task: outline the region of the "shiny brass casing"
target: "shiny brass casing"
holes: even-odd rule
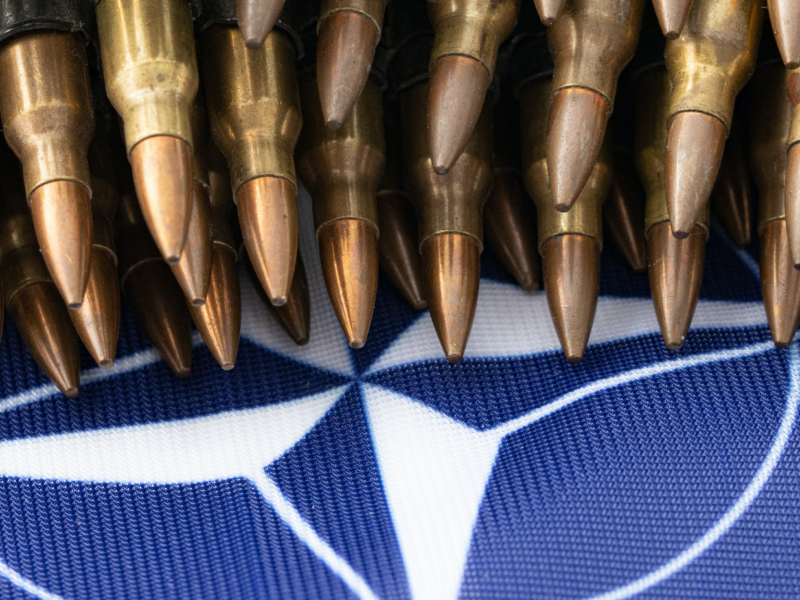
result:
[[[676,39],[667,41],[665,55],[667,68],[673,86],[668,113],[669,118],[682,111],[697,111],[716,117],[724,124],[729,134],[736,96],[754,72],[761,32],[764,12],[761,0],[714,0],[694,2],[680,36]]]
[[[637,170],[646,192],[645,219],[645,235],[647,236],[653,226],[669,220],[667,205],[665,183],[665,148],[667,136],[667,122],[672,86],[669,75],[662,66],[649,69],[637,77],[635,89],[636,101],[636,127],[635,158]],[[696,224],[704,230],[707,240],[710,214],[710,205],[708,202]]]
[[[472,236],[483,249],[483,207],[491,189],[493,176],[492,153],[492,103],[485,103],[477,124],[462,154],[446,175],[439,175],[434,172],[427,138],[426,119],[428,84],[426,80],[402,91],[400,100],[402,119],[405,179],[410,196],[417,210],[419,226],[419,248],[431,237],[446,233],[456,233]]]
[[[603,96],[609,104],[609,113],[613,107],[618,77],[635,53],[639,36],[645,0],[567,0],[559,16],[547,32],[548,43],[555,65],[552,84],[552,94],[564,88],[579,87],[589,89]]]
[[[296,190],[297,184],[293,154],[302,126],[300,99],[295,63],[295,49],[287,34],[273,28],[260,50],[249,50],[238,27],[216,25],[209,28],[200,39],[201,62],[203,66],[205,90],[213,140],[228,159],[234,196],[242,184],[254,178],[265,176],[278,177],[288,180]]]
[[[388,0],[322,0],[320,11],[320,16],[317,25],[317,31],[319,31],[325,19],[336,12],[349,11],[361,14],[373,23],[379,33],[382,29],[385,11]]]
[[[165,135],[177,137],[192,145],[189,117],[189,108],[197,92],[199,81],[190,2],[185,0],[100,0],[96,6],[97,22],[104,75],[108,97],[125,123],[125,139],[128,155],[137,143],[150,136]]]
[[[6,141],[23,164],[23,173],[27,198],[37,188],[46,183],[61,180],[69,180],[81,183],[91,192],[91,182],[87,157],[88,148],[94,133],[94,115],[86,52],[81,34],[49,31],[37,31],[19,35],[0,45],[0,109]]]
[[[491,81],[499,47],[512,31],[516,23],[520,0],[450,0],[443,2],[433,2],[428,4],[428,12],[431,23],[436,33],[430,61],[431,66],[438,58],[450,55],[461,55],[470,57],[480,62],[487,69]]]
[[[784,84],[785,70],[782,64],[777,62],[760,66],[753,77],[752,94],[752,114],[758,117],[750,119],[749,148],[749,163],[759,191],[758,232],[760,236],[769,221],[786,218],[785,203],[785,181],[788,164],[788,157],[786,151],[790,128],[793,124],[792,105]]]
[[[314,222],[317,234],[324,225],[339,219],[358,219],[370,223],[379,232],[375,195],[385,166],[385,146],[383,124],[381,89],[373,77],[369,78],[350,115],[337,131],[326,127],[320,104],[315,72],[311,69],[300,76],[300,93],[302,100],[304,124],[297,147],[297,166],[302,180],[308,189],[313,201]]]
[[[539,249],[540,253],[548,239],[562,234],[579,234],[593,238],[602,250],[602,206],[611,183],[613,156],[610,130],[606,134],[596,163],[586,184],[572,208],[567,212],[559,212],[554,206],[549,180],[546,154],[551,82],[548,78],[538,78],[527,83],[519,89],[522,130],[522,174],[526,188],[537,208]]]

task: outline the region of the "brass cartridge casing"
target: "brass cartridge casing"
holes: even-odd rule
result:
[[[754,72],[761,33],[764,12],[760,0],[716,0],[704,2],[694,2],[680,36],[667,42],[665,56],[667,69],[673,86],[668,111],[668,119],[683,111],[697,111],[720,119],[729,134],[736,96]]]

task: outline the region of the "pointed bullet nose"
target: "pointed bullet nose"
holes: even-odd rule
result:
[[[710,199],[712,212],[737,247],[743,248],[750,245],[752,236],[751,216],[754,200],[751,189],[750,174],[741,139],[736,133],[736,125],[726,144],[718,177],[712,191]]]
[[[244,183],[236,193],[239,220],[250,259],[261,284],[272,304],[280,306],[286,303],[293,275],[297,253],[297,214],[295,189],[289,181],[276,177],[260,177]]]
[[[644,232],[644,199],[640,190],[634,187],[636,183],[623,176],[622,170],[615,162],[615,168],[610,189],[603,205],[603,221],[609,232],[609,236],[631,269],[636,273],[644,273],[647,269],[647,259]]]
[[[238,23],[247,47],[251,49],[257,49],[261,47],[272,29],[279,16],[284,4],[284,0],[236,0],[235,5]]]
[[[82,306],[77,310],[69,311],[69,315],[84,345],[101,368],[110,368],[114,362],[119,334],[120,316],[120,292],[115,257],[107,249],[93,245],[89,281]]]
[[[800,323],[800,273],[795,269],[789,253],[788,236],[786,230],[786,221],[782,219],[768,221],[761,235],[760,264],[762,292],[767,319],[774,343],[779,348],[788,348],[794,337]]]
[[[201,336],[214,357],[224,370],[229,370],[234,367],[238,351],[241,325],[241,298],[239,282],[235,261],[235,253],[229,248],[214,243],[210,284],[205,302],[201,307],[189,306],[190,313]]]
[[[191,149],[184,141],[173,136],[162,135],[146,138],[134,146],[130,156],[136,191],[142,212],[151,234],[164,259],[171,265],[179,261],[188,232],[193,203],[192,192]]]
[[[74,397],[78,394],[79,384],[79,354],[77,337],[68,316],[68,312],[56,288],[48,282],[29,285],[20,290],[13,298],[8,309],[26,346],[36,362],[52,382],[66,397]]]
[[[796,268],[800,270],[800,144],[794,144],[789,150],[787,171],[786,175],[785,198],[786,223],[792,260]]]
[[[490,81],[488,72],[482,64],[473,58],[459,55],[448,55],[436,60],[432,66],[428,96],[427,123],[429,146],[434,170],[439,174],[447,173],[462,153],[478,121]]]
[[[60,180],[45,184],[35,189],[30,201],[35,230],[46,265],[57,287],[68,307],[73,310],[81,306],[88,281],[91,251],[92,229],[91,205],[89,195],[85,185],[72,181]]]
[[[571,208],[588,180],[596,162],[602,145],[609,113],[608,102],[598,93],[582,88],[567,88],[557,92],[553,98],[547,142],[547,163],[554,204],[557,210],[565,212]]]
[[[376,231],[372,225],[363,220],[349,219],[339,219],[323,226],[317,234],[323,273],[329,297],[335,313],[351,347],[355,349],[361,348],[365,344],[371,321],[377,291],[378,271],[378,252]]]
[[[676,39],[680,34],[686,21],[690,9],[692,5],[693,0],[653,0],[653,2],[658,20],[664,35],[668,40]]]
[[[474,237],[466,235],[445,233],[431,237],[424,242],[421,249],[423,270],[431,317],[441,345],[448,361],[452,363],[459,362],[463,358],[473,323],[478,297],[480,277],[480,245]]]
[[[534,3],[542,23],[548,27],[553,24],[559,15],[565,3],[565,0],[534,0]]]
[[[177,263],[171,266],[172,272],[190,304],[196,307],[202,306],[205,301],[211,279],[212,259],[212,251],[210,213],[209,202],[206,187],[194,180],[193,185],[194,200],[188,234],[180,259]]]
[[[158,258],[141,263],[131,268],[124,280],[124,289],[132,304],[139,324],[143,327],[150,341],[171,370],[180,378],[186,378],[191,372],[192,351],[191,332],[191,318],[180,288],[167,265]]]
[[[648,233],[648,263],[652,297],[658,321],[666,347],[670,350],[679,350],[683,345],[691,323],[699,297],[704,268],[706,237],[705,233],[698,225],[692,229],[690,235],[683,239],[675,238],[670,232],[670,226],[667,221],[653,226]]]
[[[789,70],[800,67],[800,12],[797,5],[797,0],[768,0],[769,17],[783,61]]]
[[[566,359],[571,363],[577,363],[583,359],[590,335],[595,315],[599,290],[600,260],[600,251],[597,242],[588,236],[573,234],[567,234],[548,239],[543,248],[543,273],[548,304],[551,316]]]
[[[717,178],[724,150],[726,135],[726,128],[720,120],[707,114],[694,111],[687,111],[676,114],[670,121],[668,129],[665,163],[665,184],[667,200],[667,206],[673,233],[676,237],[682,239],[688,236],[705,207]]]
[[[348,10],[335,12],[324,19],[320,27],[317,48],[317,81],[324,120],[330,129],[338,129],[347,118],[360,95],[367,80],[380,34],[374,23],[362,14]]]

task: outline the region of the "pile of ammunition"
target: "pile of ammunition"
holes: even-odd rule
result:
[[[152,343],[178,377],[190,375],[192,321],[222,369],[235,367],[242,309],[236,262],[241,260],[272,315],[298,345],[309,341],[309,293],[298,251],[297,175],[311,194],[320,260],[330,302],[351,347],[360,349],[367,340],[377,289],[379,266],[415,310],[428,308],[446,358],[454,363],[464,356],[477,302],[484,237],[524,291],[539,289],[540,270],[552,319],[567,361],[579,362],[584,356],[597,305],[604,228],[633,272],[648,273],[658,321],[667,348],[682,348],[697,303],[712,212],[737,246],[749,246],[757,183],[762,288],[769,327],[776,347],[788,346],[800,323],[800,113],[800,7],[796,0],[738,0],[584,0],[73,0],[0,0],[0,113],[5,141],[0,150],[0,273],[5,305],[38,365],[66,396],[78,394],[78,337],[101,368],[113,365],[119,331],[121,289]]]

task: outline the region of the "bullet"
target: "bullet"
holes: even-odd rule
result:
[[[768,9],[773,32],[782,58],[787,68],[794,69],[800,67],[800,11],[795,0],[767,0]]]
[[[98,126],[89,149],[89,161],[92,189],[92,244],[89,281],[82,306],[68,313],[86,348],[100,367],[108,368],[113,365],[118,341],[120,322],[120,292],[117,271],[117,258],[111,226],[119,202],[116,179],[107,132]]]
[[[679,350],[684,342],[698,301],[704,268],[705,246],[708,235],[708,222],[709,208],[707,204],[687,237],[678,238],[671,234],[664,181],[665,159],[663,150],[667,135],[666,126],[672,88],[669,75],[662,65],[658,65],[640,74],[636,81],[636,165],[647,194],[645,222],[651,292],[658,321],[666,347],[670,350]]]
[[[785,87],[784,69],[777,58],[773,61],[759,66],[753,78],[752,86],[753,96],[752,114],[759,117],[750,121],[749,162],[758,187],[760,200],[759,207],[758,231],[760,238],[760,268],[762,292],[767,319],[774,343],[778,348],[788,348],[800,323],[800,273],[795,268],[791,257],[784,200],[787,163],[786,146],[792,119],[792,105]]]
[[[6,140],[22,164],[26,192],[43,257],[59,291],[70,309],[81,307],[89,276],[92,233],[90,178],[87,153],[94,131],[94,117],[84,39],[80,34],[49,31],[32,31],[7,39],[0,47],[0,111]]]
[[[653,4],[660,26],[665,37],[670,40],[675,39],[680,35],[692,5],[693,0],[653,0]]]
[[[420,82],[401,91],[400,100],[406,180],[410,197],[416,206],[419,223],[419,240],[426,294],[432,320],[447,360],[456,363],[463,358],[474,318],[480,279],[480,257],[483,247],[483,208],[492,185],[492,114],[490,106],[485,105],[462,154],[446,175],[437,175],[434,170],[427,137],[426,118],[426,98],[430,97],[427,82]]]
[[[716,217],[736,246],[743,248],[750,245],[752,235],[751,216],[753,212],[754,202],[744,142],[738,119],[734,117],[731,132],[726,143],[718,176],[710,196],[712,214]]]
[[[295,64],[296,50],[288,34],[282,29],[274,27],[259,50],[248,50],[238,28],[214,24],[200,36],[200,53],[213,140],[228,160],[235,202],[248,253],[262,286],[273,304],[278,306],[286,304],[297,254],[297,219],[296,200],[297,186],[293,153],[302,125],[300,101]]]
[[[380,265],[394,286],[415,310],[421,311],[427,307],[424,290],[416,217],[413,205],[403,185],[403,164],[401,147],[402,141],[398,121],[390,106],[385,105],[383,110],[386,147],[386,164],[377,194],[378,227],[381,234],[378,241]]]
[[[673,235],[680,238],[688,236],[706,206],[719,171],[725,142],[730,130],[736,96],[753,73],[762,25],[762,10],[760,0],[715,0],[708,2],[694,2],[680,37],[666,43],[666,64],[673,86],[668,114],[665,172],[667,203]]]
[[[559,18],[548,30],[547,37],[555,66],[552,85],[552,93],[548,103],[551,107],[547,138],[547,161],[554,204],[558,211],[568,211],[576,200],[590,177],[603,142],[607,121],[613,110],[618,77],[636,51],[645,0],[568,0]]]
[[[241,325],[241,295],[236,263],[237,258],[236,245],[229,223],[234,207],[227,161],[212,141],[206,153],[211,194],[210,201],[211,228],[213,241],[213,262],[210,274],[210,283],[204,305],[197,307],[189,303],[189,310],[201,336],[216,360],[225,371],[234,367],[238,350]]]
[[[536,217],[533,203],[525,191],[520,171],[519,140],[519,115],[511,90],[503,88],[493,110],[494,126],[494,183],[483,210],[483,217],[486,240],[503,265],[511,274],[525,291],[536,291],[539,287],[539,264]]]
[[[787,70],[785,76],[786,87],[793,107],[793,117],[787,142],[788,163],[785,182],[785,200],[786,224],[792,260],[795,264],[795,268],[800,269],[800,143],[800,106],[800,68],[792,70]]]
[[[118,269],[121,287],[133,306],[136,319],[159,354],[173,372],[180,378],[188,377],[191,371],[192,350],[190,317],[182,291],[160,253],[148,229],[137,198],[131,169],[121,147],[114,154],[114,165],[118,184],[120,203],[113,224],[113,228],[118,257]]]
[[[212,262],[211,219],[209,176],[205,153],[209,139],[208,119],[203,95],[198,93],[190,109],[190,118],[192,137],[198,150],[192,157],[192,188],[193,204],[188,233],[179,261],[169,266],[191,306],[200,307],[205,301],[211,278]]]
[[[284,4],[285,0],[235,0],[235,8],[240,30],[245,41],[246,47],[254,50],[261,47],[278,19]]]
[[[612,147],[610,135],[606,136],[589,178],[569,212],[561,212],[555,208],[552,196],[554,192],[548,173],[547,143],[548,103],[552,82],[546,77],[540,77],[523,84],[518,91],[520,101],[522,130],[522,172],[525,185],[537,208],[539,251],[542,256],[542,272],[550,313],[566,359],[572,363],[580,362],[584,356],[594,319],[599,291],[600,255],[602,248],[602,205],[607,195],[611,180]]]
[[[300,75],[300,91],[303,109],[303,127],[297,149],[297,165],[300,176],[312,197],[315,228],[326,286],[335,313],[351,347],[360,348],[365,344],[373,312],[378,280],[378,234],[376,194],[385,163],[385,147],[383,127],[381,91],[373,77],[368,80],[349,117],[338,130],[327,129],[321,109],[314,70],[310,69]]]
[[[452,0],[428,4],[429,19],[436,33],[429,66],[430,76],[427,121],[429,144],[433,167],[436,173],[445,175],[452,167],[466,146],[480,116],[487,89],[492,80],[499,46],[510,34],[516,23],[520,0],[496,0],[490,3],[480,0]]]
[[[198,74],[190,3],[183,0],[100,0],[96,7],[97,22],[104,78],[109,99],[125,123],[125,144],[132,167],[136,192],[146,223],[161,254],[170,265],[178,262],[186,240],[193,206],[191,161],[192,143],[189,109],[198,90]]]
[[[317,51],[317,79],[323,116],[328,128],[338,129],[350,113],[366,83],[381,34],[385,10],[388,0],[323,0],[317,27],[318,34]]]
[[[564,5],[566,0],[534,0],[535,6],[542,23],[548,27],[553,24],[558,17]]]
[[[67,309],[40,254],[31,213],[27,205],[27,197],[21,166],[8,149],[2,150],[4,170],[0,183],[2,198],[0,220],[0,271],[5,307],[14,321],[25,345],[40,368],[66,397],[75,397],[79,390],[79,357],[78,340],[69,318]]]

